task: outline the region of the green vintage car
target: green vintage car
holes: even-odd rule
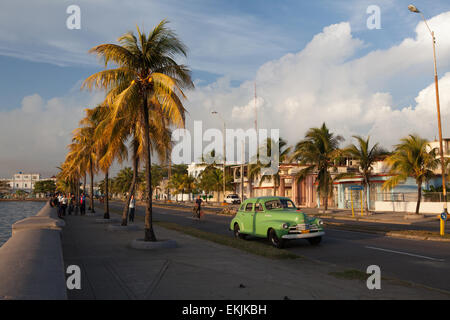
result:
[[[286,240],[295,239],[307,239],[313,245],[319,244],[324,233],[323,228],[323,221],[317,218],[309,217],[298,209],[290,199],[286,197],[258,197],[245,200],[240,206],[235,216],[230,223],[230,230],[234,231],[235,238],[245,239],[248,236],[252,236],[268,238],[275,247],[280,248],[284,246]]]

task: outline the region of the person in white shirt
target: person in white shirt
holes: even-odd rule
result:
[[[135,200],[134,195],[131,195],[131,197],[129,207],[130,212],[129,213],[129,220],[130,222],[134,222],[135,210],[136,201]]]
[[[65,216],[66,214],[66,209],[68,205],[68,199],[65,194],[63,195],[62,196],[62,197],[60,201],[62,212],[62,216]]]

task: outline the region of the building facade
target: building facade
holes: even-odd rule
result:
[[[13,177],[10,181],[10,186],[12,191],[21,190],[28,192],[32,192],[34,187],[35,183],[41,180],[41,177],[39,173],[24,173],[20,172],[18,173],[13,175]]]

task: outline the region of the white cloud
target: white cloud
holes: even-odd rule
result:
[[[101,1],[80,0],[75,3],[81,8],[81,30],[67,30],[65,21],[69,16],[66,12],[66,8],[73,3],[66,1],[43,0],[37,1],[15,0],[2,0],[2,10],[0,10],[0,54],[59,65],[97,65],[96,58],[86,52],[98,43],[115,42],[117,38],[126,32],[135,31],[136,24],[146,33],[163,19],[167,18],[170,22],[169,27],[174,29],[189,48],[189,64],[191,68],[215,74],[226,74],[240,80],[254,74],[257,61],[263,61],[268,57],[276,57],[285,52],[287,48],[292,46],[293,41],[274,24],[268,24],[266,20],[250,15],[222,10],[220,5],[213,5],[207,0],[202,0],[191,2],[171,0],[161,1],[135,0],[132,6],[127,2],[117,0]]]
[[[293,143],[303,138],[307,129],[325,122],[332,131],[342,135],[347,139],[346,144],[353,134],[371,134],[373,141],[378,141],[387,147],[392,147],[402,136],[415,132],[431,140],[437,135],[436,112],[433,77],[431,36],[422,21],[416,28],[416,37],[404,39],[401,43],[385,50],[376,50],[358,58],[354,57],[364,45],[362,41],[353,37],[349,23],[344,22],[326,27],[300,52],[286,55],[277,60],[268,62],[260,67],[254,80],[246,82],[236,88],[231,87],[226,78],[205,87],[200,87],[189,95],[189,108],[192,119],[206,119],[211,110],[218,110],[225,115],[232,115],[227,120],[227,127],[237,127],[248,128],[252,126],[253,90],[253,81],[257,82],[260,127],[281,129],[281,135]],[[450,62],[450,37],[446,31],[450,29],[450,12],[445,12],[429,20],[438,36],[438,49],[439,68],[444,75],[440,80],[441,107],[444,136],[450,136],[448,125],[450,121]],[[411,77],[426,77],[429,74],[430,84],[417,95],[415,106],[393,106],[393,86],[407,86]]]
[[[253,128],[254,81],[257,85],[258,99],[259,128],[279,128],[282,136],[292,144],[303,138],[306,129],[326,123],[334,132],[345,136],[348,141],[352,134],[371,134],[373,141],[378,141],[387,147],[397,143],[399,138],[413,132],[430,139],[437,137],[436,112],[433,78],[431,41],[423,23],[418,24],[415,38],[404,39],[401,43],[385,50],[375,50],[362,57],[354,58],[365,44],[352,36],[350,24],[345,22],[325,27],[301,52],[288,54],[277,60],[269,61],[260,67],[254,79],[234,88],[228,75],[209,85],[199,87],[194,91],[188,93],[187,107],[189,111],[188,126],[196,119],[204,120],[205,126],[221,128],[219,118],[211,116],[211,111],[218,110],[226,121],[228,128]],[[71,95],[44,100],[37,94],[25,97],[20,108],[8,111],[0,111],[0,143],[2,150],[0,157],[1,176],[18,170],[38,170],[44,173],[52,171],[64,158],[67,145],[70,141],[70,134],[81,118],[83,109],[101,101],[102,94],[90,95],[70,92]],[[450,27],[450,11],[429,20],[438,36],[438,48],[439,70],[443,76],[440,80],[441,107],[444,136],[449,137],[450,106],[450,36],[446,32]],[[394,106],[392,86],[408,86],[410,79],[420,77],[429,77],[430,81],[417,95],[414,104],[410,106]]]
[[[79,94],[68,97],[58,97],[45,101],[37,93],[23,98],[21,108],[5,111],[0,111],[0,143],[2,150],[0,156],[0,176],[8,177],[16,171],[39,172],[45,175],[57,173],[57,168],[64,159],[67,151],[66,146],[70,143],[72,130],[76,128],[85,108],[92,106],[101,101],[102,94],[91,95],[85,94]]]

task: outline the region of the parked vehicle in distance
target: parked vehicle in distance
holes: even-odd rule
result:
[[[319,244],[324,234],[323,225],[323,221],[317,218],[309,217],[298,209],[290,199],[286,197],[258,197],[245,200],[240,206],[235,216],[230,223],[230,230],[233,231],[236,238],[244,239],[248,236],[252,236],[268,238],[275,247],[282,248],[287,240],[296,239],[304,239],[308,240],[310,244],[315,245]]]
[[[241,202],[240,197],[236,194],[230,194],[226,196],[225,201],[226,203],[233,204],[240,204]]]

